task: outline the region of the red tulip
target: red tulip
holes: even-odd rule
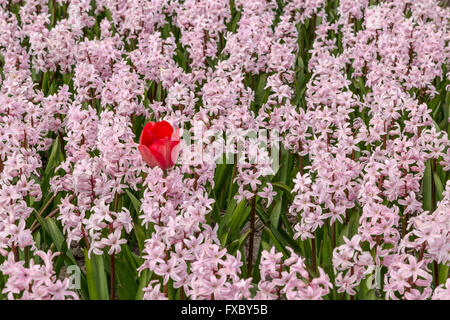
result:
[[[162,121],[160,122],[150,122],[145,125],[140,137],[140,145],[138,147],[144,161],[151,167],[159,166],[164,170],[173,166],[177,159],[179,154],[179,141],[180,143],[179,129],[174,130],[170,124],[166,121]]]

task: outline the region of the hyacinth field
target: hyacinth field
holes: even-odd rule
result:
[[[0,299],[157,300],[379,300],[450,299],[450,8],[443,2],[429,0],[95,0],[0,0]]]

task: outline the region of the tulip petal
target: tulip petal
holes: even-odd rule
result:
[[[174,164],[177,162],[179,156],[180,150],[180,146],[179,141],[176,141],[172,140],[171,160],[171,163]]]
[[[144,145],[139,145],[138,148],[144,161],[152,168],[159,165],[159,163],[158,161],[152,153],[149,148]]]
[[[157,122],[152,129],[153,138],[156,140],[167,138],[171,138],[173,131],[174,131],[171,125],[166,121],[160,121],[162,122]]]
[[[175,148],[175,155],[177,156],[178,151],[176,147],[179,143],[179,141],[174,141],[167,139],[161,139],[154,142],[150,148],[150,151],[154,157],[157,161],[159,166],[164,170],[174,165],[172,154],[172,152]]]
[[[155,123],[153,122],[148,122],[144,127],[141,133],[140,140],[140,145],[146,145],[144,146],[150,147],[154,140],[153,129],[155,125]]]

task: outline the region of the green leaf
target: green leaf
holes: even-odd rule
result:
[[[91,300],[108,300],[109,298],[107,280],[106,273],[104,267],[103,259],[103,255],[92,254],[90,259],[85,248],[86,273],[89,293]]]
[[[133,226],[133,230],[135,234],[138,245],[141,254],[143,252],[144,246],[144,245],[146,238],[145,232],[143,228],[140,224],[136,223],[134,223]]]
[[[147,286],[149,281],[153,274],[154,273],[149,271],[151,270],[146,269],[141,272],[139,284],[136,295],[135,300],[142,300],[144,295],[144,293],[143,289]]]
[[[48,233],[49,233],[48,228],[46,222],[42,217],[37,210],[33,210],[33,212],[36,218],[43,229],[44,230]]]
[[[138,290],[138,284],[136,280],[136,268],[134,258],[131,262],[131,255],[127,254],[127,246],[123,246],[122,250],[118,256],[116,256],[115,265],[117,288],[118,295],[120,300],[131,300],[135,298],[137,294]]]
[[[440,132],[441,130],[440,126],[436,123],[434,119],[432,117],[432,121],[434,128],[435,126],[436,132]]]
[[[426,164],[423,181],[423,188],[422,192],[423,198],[423,209],[426,211],[431,211],[432,207],[432,175],[431,164],[429,160]]]
[[[218,206],[218,202],[216,200],[213,205],[213,207],[211,213],[212,220],[214,224],[217,223],[219,223],[221,220],[220,211]],[[217,198],[214,191],[213,192],[213,199],[217,199]]]
[[[231,32],[235,32],[237,28],[237,25],[239,21],[241,16],[241,12],[239,10],[235,16],[234,14],[233,20],[232,20],[230,28]]]
[[[251,232],[251,230],[247,230],[240,238],[235,240],[228,246],[228,250],[231,254],[235,254],[235,252],[241,248],[244,242],[250,234]]]
[[[231,222],[230,229],[231,240],[234,240],[238,235],[239,237],[242,228],[250,216],[251,207],[249,206],[248,205],[244,211],[235,211],[235,213],[232,218]]]
[[[289,193],[292,193],[292,188],[286,185],[285,183],[281,182],[272,182],[272,186],[280,188],[280,189],[284,190]]]
[[[55,167],[56,167],[58,158],[59,156],[60,148],[59,143],[60,145],[60,139],[58,138],[56,138],[52,146],[52,147],[48,160],[45,170],[45,174],[48,175],[52,172]]]
[[[272,211],[271,210],[270,220],[271,224],[274,228],[278,228],[281,211],[282,205],[282,201],[281,199],[276,202],[274,207]]]
[[[233,212],[232,216],[226,221],[225,222],[226,225],[231,227],[231,229],[238,227],[242,219],[242,217],[247,206],[247,204],[246,200],[241,200]]]
[[[356,234],[360,225],[359,222],[360,216],[359,211],[355,211],[357,212],[353,212],[350,218],[349,224],[348,237],[350,239]]]
[[[120,259],[126,260],[128,268],[130,273],[133,277],[137,277],[137,270],[138,266],[136,261],[132,253],[127,245],[122,245],[122,247],[121,251],[119,255]]]
[[[88,291],[90,300],[98,300],[99,298],[98,292],[96,287],[93,268],[92,262],[89,258],[87,249],[86,248],[84,252],[85,258],[86,275],[87,281]]]
[[[156,100],[158,101],[162,101],[162,86],[161,82],[158,82],[157,87]]]
[[[365,279],[361,281],[361,283],[359,287],[358,298],[362,300],[376,300],[375,291],[374,289],[369,289],[373,284],[375,275],[373,273],[372,275],[368,275]]]
[[[280,239],[276,237],[272,230],[267,227],[264,228],[264,229],[267,234],[269,234],[270,237],[274,244],[274,245],[278,251],[284,253],[282,254],[287,255],[288,253],[286,249],[287,246],[283,240],[284,243],[282,243],[278,240]],[[267,250],[270,251],[271,247]]]
[[[320,265],[330,268],[331,266],[332,251],[333,251],[330,237],[329,237],[327,228],[325,228],[324,231],[324,239],[322,242],[321,247],[321,251],[319,254],[320,261]]]
[[[77,264],[75,259],[71,251],[65,246],[63,245],[66,243],[63,235],[57,225],[55,221],[51,218],[48,217],[45,219],[46,223],[48,232],[50,235],[58,251],[59,251],[66,254],[69,258],[71,262],[75,265]]]
[[[225,247],[226,246],[229,234],[229,231],[225,231],[227,232],[223,232],[219,237],[220,242],[223,247]]]
[[[440,178],[438,174],[435,172],[434,171],[433,175],[435,187],[436,200],[438,201],[442,201],[443,197],[444,188]]]
[[[240,201],[239,205],[238,203],[238,208],[236,208],[236,199],[232,199],[228,206],[226,211],[224,215],[219,223],[218,233],[220,234],[224,227],[229,226],[231,219],[234,214],[235,211],[238,210],[242,211],[245,209],[245,205],[246,205],[245,201]]]
[[[264,73],[260,75],[257,87],[255,93],[255,101],[258,106],[259,106],[264,102],[266,90],[264,88],[266,84],[267,79],[267,75],[268,74]]]
[[[226,173],[228,166],[225,164],[218,164],[214,174],[214,189],[217,194],[218,191],[222,191],[223,192],[224,187],[222,186],[225,181]]]
[[[350,223],[346,224],[339,235],[339,236],[336,241],[336,245],[339,246],[343,244],[344,242],[343,236],[344,237],[349,238],[349,229]]]
[[[48,160],[47,164],[44,171],[41,183],[41,189],[43,193],[47,191],[49,184],[50,179],[53,174],[54,174],[56,166],[57,167],[58,166],[62,159],[62,153],[60,149],[60,139],[58,138],[57,137],[53,143],[51,151]]]
[[[440,264],[439,267],[439,282],[440,284],[444,284],[448,278],[449,276],[449,269],[450,267],[448,265]]]
[[[141,203],[129,190],[125,189],[125,191],[130,199],[136,212],[138,213],[140,212],[141,204]]]
[[[49,80],[50,72],[45,72],[43,76],[42,87],[42,91],[45,95],[47,93],[48,85]]]
[[[266,241],[262,241],[261,244],[262,249],[266,251],[270,251],[271,250],[271,246]],[[270,236],[270,231],[269,229],[269,233],[266,229],[266,231]]]

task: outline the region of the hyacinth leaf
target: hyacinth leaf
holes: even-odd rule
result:
[[[360,285],[359,287],[358,298],[362,300],[377,300],[375,293],[375,287],[377,286],[377,282],[380,279],[376,279],[376,275],[377,274],[373,273],[368,275],[367,275],[365,279],[362,280]]]
[[[428,101],[428,107],[431,108],[432,112],[433,118],[436,118],[437,115],[440,110],[441,96],[440,95],[436,95],[429,103]]]
[[[267,235],[267,233],[262,233],[262,237],[263,236],[260,242],[258,249],[257,257],[255,262],[255,266],[261,265],[260,264],[262,253],[263,249],[264,251],[263,244],[264,243],[268,243],[263,239],[265,235],[266,237]],[[251,275],[253,279],[253,283],[258,283],[261,277],[259,268],[254,268],[252,275]]]
[[[293,238],[294,234],[294,231],[290,221],[289,220],[287,214],[288,216],[288,209],[284,208],[284,205],[281,211],[281,219],[286,232],[289,238]]]
[[[92,260],[90,259],[89,258],[87,249],[86,248],[84,252],[85,258],[86,276],[87,280],[88,290],[90,300],[98,300],[99,296],[97,288],[95,282]]]
[[[359,211],[355,210],[352,210],[352,217],[351,215],[349,226],[350,224],[349,231],[349,238],[351,238],[358,233],[360,215]]]
[[[224,215],[220,221],[219,222],[218,232],[219,236],[224,232],[225,228],[225,227],[229,227],[231,221],[233,216],[241,214],[239,212],[243,211],[245,209],[246,203],[245,201],[240,201],[236,208],[236,199],[232,199],[228,206],[226,211]]]
[[[439,284],[443,284],[446,282],[449,277],[449,272],[450,266],[444,264],[440,264],[439,267]]]
[[[50,72],[45,72],[43,75],[42,88],[42,92],[46,95],[48,89],[49,83]]]
[[[326,267],[331,269],[331,262],[332,264],[331,257],[333,249],[331,245],[331,241],[326,228],[324,230],[324,240],[322,241],[321,248],[321,253],[319,253],[320,261],[321,261],[320,265],[322,265]]]
[[[288,165],[287,167],[289,156],[289,152],[283,148],[280,149],[281,153],[281,163],[284,164],[280,167],[279,172],[280,181],[283,183],[287,183],[285,182],[288,181],[288,173],[289,175],[288,169]]]
[[[125,189],[125,191],[130,199],[132,203],[134,210],[135,208],[136,213],[139,213],[141,209],[141,203],[129,190]]]
[[[245,200],[241,200],[233,212],[232,216],[228,219],[230,220],[225,221],[225,223],[228,227],[229,224],[231,230],[233,231],[237,229],[241,223],[243,217],[245,217],[245,212],[247,208],[247,203]]]
[[[283,244],[285,248],[289,247],[293,249],[295,250],[293,251],[299,252],[300,251],[300,247],[298,245],[292,238],[287,235],[285,231],[281,228],[277,229],[270,225],[270,223],[266,222],[266,228],[269,228],[274,236],[276,237],[279,242],[279,243]]]
[[[344,237],[349,238],[349,224],[346,224],[343,228],[336,241],[336,245],[338,246],[344,244]]]
[[[290,202],[292,203],[294,198],[292,192],[292,188],[285,184],[286,183],[280,182],[271,182],[272,186],[281,189],[282,191],[286,191],[284,193],[287,197],[289,201]]]
[[[46,220],[44,220],[38,211],[34,209],[33,211],[34,215],[39,223],[43,229],[44,230],[48,233],[49,233],[48,228],[46,222]]]
[[[87,250],[85,250],[86,272],[89,293],[90,299],[95,300],[108,300],[109,298],[107,280],[105,269],[104,270],[103,256],[92,253],[90,259],[88,255]]]
[[[277,228],[279,223],[281,213],[282,205],[282,201],[281,199],[276,202],[274,207],[271,212],[270,219],[271,225],[275,228]]]
[[[287,192],[288,193],[292,193],[292,188],[286,185],[285,183],[281,182],[272,182],[271,184],[275,187],[277,187]]]
[[[44,172],[41,183],[41,188],[42,192],[47,192],[51,176],[54,174],[54,169],[58,166],[62,159],[62,154],[60,148],[60,143],[59,138],[56,138],[53,143],[46,167],[44,171]]]
[[[426,166],[424,174],[422,190],[423,191],[422,196],[423,194],[423,209],[427,211],[431,211],[432,207],[432,175],[431,164],[429,160],[426,164]]]
[[[221,233],[218,237],[220,242],[222,246],[226,246],[228,240],[229,232],[230,234],[229,230],[226,231]]]
[[[267,78],[267,73],[266,75],[265,73],[260,75],[255,93],[255,101],[258,106],[263,105],[261,104],[265,102],[266,91],[265,89]]]
[[[228,167],[226,164],[219,164],[216,169],[214,177],[214,188],[215,194],[218,194],[220,190],[222,193],[224,189],[225,189],[223,185],[225,183],[226,179],[226,174]]]
[[[266,226],[270,225],[270,218],[265,209],[261,204],[257,203],[256,204],[256,212],[258,216],[258,217]]]
[[[444,116],[445,119],[449,119],[450,117],[450,91],[448,91],[446,95],[445,101]],[[447,123],[447,133],[450,137],[450,123],[448,120]]]
[[[162,89],[163,91],[161,82],[158,82],[157,86],[156,95],[156,101],[162,101],[162,95],[163,95],[162,91]]]
[[[235,240],[229,244],[228,249],[229,247],[229,252],[234,255],[236,251],[240,249],[250,234],[251,230],[247,230],[244,234],[242,234],[240,238]]]
[[[123,245],[121,251],[118,256],[119,256],[119,258],[125,261],[126,261],[126,265],[130,274],[134,277],[137,277],[137,272],[138,264],[130,249],[128,245]]]
[[[52,218],[46,217],[48,218],[45,218],[47,229],[56,246],[57,250],[61,252],[66,254],[69,258],[72,263],[72,264],[76,265],[76,261],[71,251],[67,249],[67,247],[63,245],[66,243],[64,237],[56,223]]]
[[[288,255],[288,253],[286,250],[286,246],[279,242],[278,238],[276,237],[272,231],[272,230],[267,227],[264,227],[264,231],[269,235],[273,243],[278,251],[283,252],[284,255]]]
[[[147,269],[146,269],[142,271],[139,277],[139,286],[136,293],[135,300],[142,300],[144,295],[144,293],[143,289],[147,286],[148,282],[151,277],[153,273],[154,272],[151,272]]]
[[[52,147],[45,170],[45,175],[47,176],[51,174],[59,163],[59,157],[61,153],[60,150],[60,143],[58,138],[56,138],[53,143]]]
[[[263,250],[270,251],[270,250],[272,247],[269,243],[263,240],[262,242],[261,240],[261,246]],[[268,231],[267,234],[269,234]]]
[[[444,187],[439,176],[436,172],[433,172],[433,178],[436,190],[436,199],[437,201],[441,201],[443,198]]]
[[[144,244],[146,237],[145,231],[144,230],[142,226],[136,223],[134,223],[133,226],[134,233],[136,237],[136,238],[140,253],[142,253],[144,248]]]
[[[116,258],[115,263],[115,268],[117,279],[117,289],[118,295],[120,300],[133,300],[136,296],[138,288],[138,284],[135,279],[136,279],[136,269],[131,269],[131,266],[129,262],[129,259],[125,258],[122,251],[121,254]]]
[[[231,231],[238,230],[238,231],[242,230],[242,229],[247,221],[249,220],[251,212],[251,208],[252,207],[248,206],[241,216],[240,219],[237,218],[232,221],[232,223],[230,227]]]
[[[440,132],[441,130],[441,128],[432,117],[431,121],[432,119],[432,123],[434,127],[436,130],[436,132]]]
[[[212,211],[211,214],[212,220],[215,224],[216,223],[220,222],[221,218],[219,207],[218,203],[216,202],[215,201],[212,207]],[[214,196],[215,199],[215,193],[213,190],[212,193]]]
[[[235,32],[237,28],[238,23],[241,17],[241,13],[239,10],[234,16],[230,26],[229,29],[231,32]]]

